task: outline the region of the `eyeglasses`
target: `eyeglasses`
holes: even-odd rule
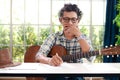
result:
[[[79,19],[78,18],[74,18],[62,17],[63,21],[67,23],[71,20],[72,23],[77,23],[75,22]]]

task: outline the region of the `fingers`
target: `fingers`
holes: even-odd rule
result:
[[[63,60],[62,59],[58,54],[57,52],[56,55],[57,56],[60,63],[63,63]]]
[[[61,57],[57,56],[59,55],[58,54],[54,55],[51,59],[49,63],[51,64],[49,65],[55,66],[59,66],[63,63],[63,59],[62,61]]]
[[[74,35],[74,33],[79,31],[79,28],[74,26],[70,26],[72,27],[69,27],[68,31],[73,33]]]

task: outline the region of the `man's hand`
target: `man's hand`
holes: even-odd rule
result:
[[[65,32],[66,33],[72,35],[74,35],[76,37],[80,36],[82,34],[79,29],[79,28],[74,26],[70,26],[68,27],[64,30]]]
[[[51,66],[60,66],[63,62],[62,58],[59,56],[58,56],[57,52],[56,55],[52,56],[53,57],[49,59],[48,62]]]

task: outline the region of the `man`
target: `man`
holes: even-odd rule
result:
[[[63,31],[62,32],[58,32],[54,34],[50,34],[43,44],[42,43],[41,47],[36,56],[36,60],[41,63],[48,64],[52,66],[60,66],[63,62],[63,61],[59,55],[57,54],[51,57],[47,57],[48,53],[50,52],[52,47],[55,45],[60,45],[65,47],[68,53],[69,54],[80,53],[81,51],[83,52],[87,52],[93,49],[92,48],[90,41],[83,35],[83,33],[79,30],[78,26],[78,22],[79,23],[82,16],[82,13],[76,4],[65,4],[63,8],[60,10],[59,15],[59,20],[63,27]],[[50,78],[50,77],[46,80],[83,80],[80,78],[66,78],[68,79],[64,78]],[[82,60],[83,59],[76,60],[72,62],[81,62]],[[93,60],[91,59],[93,58],[88,58],[89,61]]]

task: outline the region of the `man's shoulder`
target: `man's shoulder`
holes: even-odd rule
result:
[[[59,32],[51,33],[48,38],[51,37],[56,37],[64,35],[63,34],[63,32],[61,31],[57,31]]]

